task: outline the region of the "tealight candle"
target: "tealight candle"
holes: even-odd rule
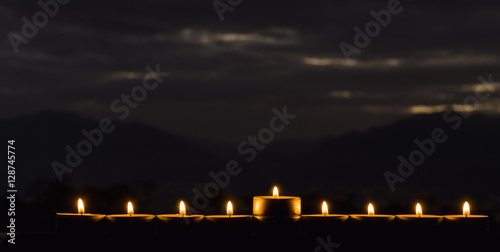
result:
[[[233,212],[234,214],[233,206],[231,201],[228,201],[226,211],[226,215],[209,215],[205,216],[205,220],[209,222],[225,225],[230,225],[236,227],[238,226],[238,223],[245,223],[253,219],[251,215],[234,215]]]
[[[424,215],[421,206],[418,202],[416,205],[416,214],[410,214],[396,215],[397,221],[399,223],[399,227],[406,228],[406,231],[417,232],[421,233],[422,229],[426,229],[427,232],[431,231],[435,231],[438,224],[442,221],[443,217],[438,215]]]
[[[366,214],[351,214],[349,215],[349,219],[354,221],[357,222],[361,222],[366,223],[370,225],[372,224],[375,225],[379,224],[388,223],[392,221],[395,217],[394,215],[376,214],[373,206],[372,203],[369,203],[368,208],[368,213]]]
[[[352,230],[356,231],[356,229],[360,230],[361,232],[366,231],[371,233],[375,229],[381,230],[382,229],[388,230],[390,226],[388,225],[394,220],[395,216],[393,215],[375,214],[375,209],[372,203],[368,203],[368,214],[349,214],[349,223],[355,228]]]
[[[264,239],[262,242],[264,243],[268,242],[266,238],[273,240],[291,239],[292,236],[297,233],[297,227],[296,222],[299,220],[301,212],[301,201],[300,197],[290,196],[280,196],[277,187],[274,187],[273,192],[273,196],[253,196],[253,213],[255,218],[259,221],[256,226],[256,232],[258,236]]]
[[[330,233],[334,231],[338,231],[341,224],[347,220],[349,216],[342,214],[330,214],[328,210],[328,204],[324,200],[321,208],[322,212],[321,214],[317,214],[301,215],[299,222],[301,231],[307,234],[315,234]]]
[[[342,237],[342,241],[346,241],[349,246],[342,245],[343,249],[347,249],[349,251],[361,251],[374,248],[374,244],[387,244],[388,240],[387,237],[392,237],[394,215],[379,214],[375,214],[375,208],[372,203],[369,203],[367,209],[367,214],[349,214],[349,218],[346,224],[346,234]]]
[[[298,235],[297,228],[297,220],[299,220],[301,212],[301,201],[300,197],[292,196],[280,196],[276,185],[273,190],[273,196],[253,196],[253,213],[255,218],[259,221],[256,226],[257,242],[265,246],[265,251],[293,250],[295,243],[289,241],[297,241]],[[269,247],[269,244],[273,244],[277,247]],[[288,244],[290,248],[283,246]]]
[[[301,201],[300,197],[288,196],[279,196],[278,188],[274,186],[273,192],[273,196],[253,196],[253,214],[257,217],[299,217],[301,213]]]
[[[255,221],[252,215],[234,215],[234,211],[232,202],[228,201],[226,209],[226,215],[208,215],[204,217],[204,219],[207,229],[207,233],[217,234],[216,236],[222,235],[227,236],[234,236],[247,235],[251,233],[253,229],[253,225]]]
[[[488,232],[489,227],[488,224],[488,215],[470,215],[470,206],[468,202],[465,202],[463,206],[463,215],[445,215],[443,225],[445,225],[449,231],[453,232],[462,233],[469,233],[467,234],[476,233],[481,233]]]
[[[180,235],[184,235],[184,232],[191,231],[192,227],[201,221],[205,217],[202,215],[186,215],[186,208],[185,204],[182,200],[179,204],[179,214],[163,214],[155,216],[159,219],[158,229],[160,233],[168,233]]]
[[[132,233],[130,234],[139,233],[150,233],[154,232],[154,224],[153,220],[156,216],[149,214],[135,214],[132,203],[129,201],[127,205],[127,214],[123,214],[107,215],[106,218],[108,222],[109,231],[113,233]]]
[[[105,214],[95,214],[85,213],[83,199],[79,198],[77,203],[78,213],[57,213],[56,221],[57,221],[56,225],[59,232],[82,233],[86,233],[97,232],[102,231],[102,223],[103,225]]]

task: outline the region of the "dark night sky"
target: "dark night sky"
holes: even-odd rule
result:
[[[312,140],[385,124],[413,114],[444,111],[449,104],[462,104],[465,97],[473,93],[479,75],[486,76],[491,73],[494,81],[499,78],[500,6],[497,1],[401,1],[402,11],[392,16],[389,24],[358,54],[353,54],[349,64],[338,47],[341,42],[352,44],[356,25],[364,30],[365,23],[374,20],[369,11],[386,9],[388,1],[244,1],[231,12],[224,13],[224,22],[220,21],[211,1],[72,1],[60,7],[59,11],[28,43],[19,45],[19,53],[15,53],[7,35],[11,32],[20,34],[24,16],[30,19],[42,8],[36,2],[7,0],[0,4],[1,33],[5,35],[0,43],[0,74],[3,78],[0,88],[0,114],[2,120],[21,114],[29,114],[42,110],[68,111],[98,119],[103,117],[118,118],[119,114],[111,112],[110,106],[113,101],[142,82],[146,66],[160,64],[160,69],[171,74],[132,111],[126,121],[139,121],[182,136],[236,144],[266,125],[272,116],[272,108],[286,106],[299,117],[276,139],[281,140],[293,139]],[[494,95],[479,107],[482,112],[500,113],[500,98]],[[468,109],[455,105],[456,110]]]
[[[232,175],[230,184],[214,196],[203,213],[219,213],[220,203],[231,197],[241,212],[251,212],[251,195],[266,193],[274,184],[283,188],[283,194],[303,196],[304,213],[313,211],[322,198],[334,200],[334,211],[354,213],[364,209],[368,200],[379,203],[382,212],[403,213],[419,199],[429,212],[449,213],[467,199],[481,213],[490,213],[500,231],[500,202],[498,182],[500,107],[500,1],[430,0],[401,0],[399,13],[391,15],[390,21],[347,61],[339,45],[344,42],[355,46],[356,26],[365,32],[365,25],[374,23],[373,13],[387,12],[388,4],[397,0],[362,0],[264,1],[246,0],[225,13],[222,22],[213,6],[214,1],[43,0],[64,2],[28,42],[19,44],[17,54],[12,43],[13,36],[26,36],[25,21],[43,13],[37,1],[3,0],[0,4],[0,72],[0,134],[16,140],[16,160],[21,216],[29,216],[33,208],[45,209],[36,216],[22,220],[25,226],[34,226],[33,230],[53,230],[53,221],[44,217],[74,208],[75,197],[85,197],[96,212],[119,213],[123,202],[133,199],[143,212],[174,212],[180,198],[192,206],[196,196],[195,189],[206,189],[213,180],[211,172],[223,172],[230,160],[238,160],[245,176]],[[414,139],[427,139],[435,127],[441,127],[451,140],[436,146],[436,155],[428,155],[427,160],[392,193],[384,176],[385,172],[398,172],[399,156],[407,158],[417,149]],[[64,176],[64,182],[59,183],[54,172],[54,161],[68,165],[68,147],[75,148],[85,139],[81,131],[97,127],[101,118],[110,118],[118,130],[105,136],[106,140]],[[276,108],[280,111],[284,108],[298,116],[253,160],[237,146],[268,126]],[[160,76],[147,73],[148,66],[170,74],[121,120],[122,113],[112,109],[112,104],[142,85],[144,78],[150,83]],[[475,114],[457,130],[438,113],[450,109],[460,112],[476,110],[486,116]],[[477,96],[477,92],[495,91],[476,108],[464,104],[464,98]],[[485,86],[477,76],[491,77]],[[225,3],[239,0],[214,0]]]

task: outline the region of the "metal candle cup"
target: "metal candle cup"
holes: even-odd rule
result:
[[[96,214],[84,213],[84,207],[83,202],[80,198],[78,201],[78,213],[56,213],[56,224],[58,232],[63,233],[87,233],[102,232],[102,228],[104,221],[106,215],[102,214]]]
[[[248,234],[252,231],[252,227],[255,220],[252,215],[234,215],[233,206],[230,200],[227,205],[226,215],[209,215],[204,217],[204,220],[207,227],[207,232],[214,231],[214,233],[218,234],[234,236],[237,234]]]
[[[69,213],[57,213],[56,222],[57,220],[57,228],[58,232],[62,233],[66,232],[73,233],[83,233],[98,232],[102,232],[103,223],[104,223],[105,214],[93,214],[87,213],[83,214]]]
[[[346,223],[345,234],[342,238],[344,240],[352,246],[347,249],[350,251],[365,251],[373,249],[373,244],[382,243],[389,237],[393,237],[393,221],[396,217],[393,215],[379,214],[375,214],[375,210],[371,202],[368,206],[368,214],[349,214],[349,218]]]
[[[185,236],[187,232],[193,232],[193,227],[197,225],[204,217],[204,215],[187,215],[185,205],[183,201],[180,201],[179,214],[166,214],[156,215],[158,222],[158,232],[168,234],[181,236]]]
[[[317,236],[323,234],[330,234],[341,230],[342,224],[348,219],[349,215],[339,214],[329,214],[328,209],[326,202],[323,202],[322,209],[322,214],[301,215],[299,222],[300,231],[305,234]]]
[[[395,216],[394,215],[376,214],[375,213],[373,205],[370,203],[368,206],[368,214],[350,214],[348,222],[350,227],[350,231],[353,233],[365,233],[371,236],[378,233],[383,232],[387,232],[392,231],[390,223],[394,220]]]
[[[435,215],[424,215],[421,207],[419,203],[417,203],[416,208],[416,214],[410,214],[396,215],[398,227],[398,230],[402,231],[405,233],[417,233],[420,235],[432,234],[438,231],[437,227],[441,222],[443,220],[443,216]]]
[[[489,221],[487,215],[470,215],[470,208],[468,202],[465,202],[463,208],[463,215],[444,215],[443,225],[447,231],[454,233],[478,234],[482,234],[489,231]]]
[[[127,214],[106,215],[108,230],[111,233],[118,233],[122,234],[126,233],[130,234],[149,233],[154,233],[154,221],[155,215],[147,214],[134,214],[133,207],[131,202],[128,203]]]
[[[300,218],[301,210],[301,201],[300,197],[290,196],[279,196],[277,187],[274,187],[273,196],[253,196],[253,211],[254,217],[262,223],[267,225],[260,226],[260,230],[266,233],[275,233],[282,234],[289,232],[296,227],[292,224]]]
[[[256,232],[257,242],[261,248],[263,246],[269,251],[291,250],[294,246],[292,241],[297,241],[298,235],[297,229],[298,227],[297,222],[300,218],[301,210],[301,201],[300,197],[290,196],[279,196],[277,187],[274,187],[273,196],[253,196],[253,213],[258,222],[256,226]],[[283,247],[283,244],[290,245],[291,248]]]
[[[273,192],[273,196],[253,196],[253,214],[257,217],[296,217],[300,216],[301,212],[301,201],[300,197],[288,196],[279,196],[277,187],[275,187]]]

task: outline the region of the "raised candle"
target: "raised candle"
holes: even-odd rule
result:
[[[273,196],[253,196],[253,214],[256,216],[280,217],[295,216],[300,216],[301,212],[301,201],[300,197],[288,196],[279,196],[278,191],[276,186],[273,191]]]

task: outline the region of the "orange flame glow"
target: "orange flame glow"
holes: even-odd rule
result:
[[[179,210],[179,214],[182,216],[186,215],[186,210],[185,205],[183,201],[180,202]]]
[[[133,206],[131,202],[129,200],[127,208],[127,214],[131,215],[134,214]]]
[[[368,215],[375,215],[374,208],[372,204],[370,203],[369,202],[368,209]]]
[[[279,197],[278,188],[275,186],[273,190],[273,198],[278,198]]]
[[[227,208],[227,215],[231,216],[232,214],[233,216],[233,207],[231,201],[228,201]]]
[[[419,217],[421,217],[423,214],[421,205],[418,203],[417,202],[416,209],[416,215]]]
[[[322,214],[324,215],[328,215],[328,207],[326,201],[323,201],[322,208]]]
[[[470,210],[469,203],[466,201],[463,206],[463,213],[464,217],[468,217],[470,214]]]
[[[80,214],[80,215],[84,214],[85,210],[84,212],[84,206],[83,202],[81,198],[79,198],[78,201],[78,214]]]

